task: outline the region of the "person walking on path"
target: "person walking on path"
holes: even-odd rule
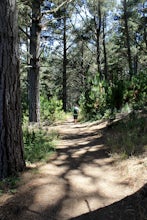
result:
[[[78,118],[79,112],[79,108],[77,104],[75,104],[73,108],[73,114],[74,122],[76,125]]]

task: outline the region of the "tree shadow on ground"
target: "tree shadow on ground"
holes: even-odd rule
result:
[[[135,193],[131,195],[126,197],[123,199],[108,206],[98,209],[94,211],[89,211],[89,212],[84,214],[77,217],[72,218],[69,220],[146,220],[147,218],[147,184],[145,184],[140,190]]]
[[[35,183],[30,187],[31,183],[35,180],[36,182],[42,178],[44,178],[38,175],[29,176],[26,182],[29,187],[27,189],[26,187],[21,191],[17,193],[9,199],[6,202],[3,206],[0,206],[0,220],[32,220],[52,220],[61,219],[60,213],[63,207],[66,202],[71,203],[70,206],[72,206],[77,200],[73,195],[74,193],[72,188],[72,184],[68,178],[69,173],[73,170],[78,170],[81,175],[86,178],[93,178],[89,173],[88,175],[82,170],[82,165],[86,164],[87,165],[90,163],[95,164],[95,161],[101,159],[109,157],[107,153],[107,149],[103,148],[103,139],[99,136],[98,131],[92,132],[84,133],[70,134],[63,137],[65,142],[71,141],[71,143],[73,139],[74,144],[70,143],[72,145],[56,149],[56,156],[52,159],[48,160],[50,164],[55,164],[58,160],[58,164],[56,164],[56,167],[67,167],[62,174],[57,175],[57,182],[61,182],[61,186],[63,183],[63,190],[64,192],[61,197],[54,202],[50,203],[52,200],[51,195],[48,194],[48,203],[51,204],[43,208],[43,204],[38,204],[41,206],[37,210],[31,207],[34,202],[36,197],[36,192],[37,194],[42,186],[42,188],[46,185],[50,185],[51,179],[46,179],[46,182],[42,184]],[[91,194],[90,193],[86,195],[87,198],[96,197],[101,199],[103,196],[100,192],[96,192]],[[78,200],[82,201],[86,198],[81,194],[78,195]],[[81,153],[75,157],[74,154],[81,151]],[[65,214],[62,220],[68,219]],[[63,155],[67,156],[63,159],[62,157]],[[53,184],[56,185],[56,183],[54,180]],[[28,169],[27,171],[32,172]],[[83,144],[83,139],[85,140]],[[95,165],[98,166],[98,163]]]
[[[62,137],[66,142],[67,144],[69,140],[70,142],[74,141],[74,144],[71,145],[71,143],[69,144],[72,146],[67,147],[67,146],[60,148],[59,147],[56,151],[56,155],[53,159],[52,161],[54,161],[57,159],[59,160],[61,155],[66,155],[66,159],[61,161],[60,165],[58,166],[68,166],[69,170],[75,169],[79,169],[82,164],[88,164],[92,163],[94,164],[96,160],[108,158],[110,157],[109,155],[109,151],[108,147],[104,146],[104,139],[102,134],[100,134],[99,130],[95,130],[94,132],[90,133],[89,132],[72,134],[66,135]],[[75,156],[76,152],[80,153],[79,154]]]
[[[40,174],[32,176],[28,176],[27,185],[23,191],[20,191],[6,202],[4,205],[0,207],[0,220],[70,220],[68,219],[75,220],[146,220],[147,212],[146,214],[147,194],[146,186],[134,194],[125,198],[120,201],[95,211],[90,211],[90,207],[88,203],[89,200],[94,198],[101,202],[104,198],[106,200],[108,199],[107,195],[103,194],[98,190],[84,194],[77,188],[78,195],[74,192],[73,184],[69,178],[70,173],[75,175],[80,174],[85,182],[88,178],[95,188],[95,178],[100,179],[92,175],[92,169],[87,174],[83,168],[85,165],[92,164],[92,167],[98,167],[103,168],[103,166],[108,166],[113,162],[109,158],[109,150],[104,144],[103,130],[98,129],[91,132],[78,132],[78,128],[77,131],[67,135],[63,136],[63,140],[67,145],[58,148],[54,157],[48,161],[49,163],[56,166],[56,168],[66,168],[60,173],[50,173],[43,176]],[[64,212],[65,207],[71,207],[75,206],[77,209],[80,203],[87,203],[87,207],[89,207],[89,212],[77,217],[71,218],[71,216],[75,216],[78,214],[69,213],[68,209]],[[46,193],[47,204],[43,204],[42,200],[36,201],[36,194],[41,197],[41,189],[48,187]],[[55,201],[53,196],[59,193],[59,189],[61,194]],[[102,159],[107,159],[102,163],[98,163]],[[75,144],[71,144],[73,140]],[[35,182],[31,185],[34,180]]]

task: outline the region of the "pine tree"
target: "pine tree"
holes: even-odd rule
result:
[[[23,170],[25,166],[23,150],[22,130],[21,125],[21,115],[20,92],[19,67],[18,41],[18,31],[16,11],[16,4],[15,0],[0,0],[0,37],[1,41],[0,48],[0,156],[0,179],[4,178],[8,176],[16,173]]]

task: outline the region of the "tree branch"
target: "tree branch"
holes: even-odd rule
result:
[[[59,6],[52,10],[47,10],[41,14],[44,14],[42,15],[47,14],[56,13],[57,11],[65,5],[70,3],[75,0],[67,0],[63,2],[59,5]]]
[[[22,30],[24,29],[19,26],[19,30],[25,34],[28,38],[29,39],[30,39],[30,35],[27,34],[26,31]]]

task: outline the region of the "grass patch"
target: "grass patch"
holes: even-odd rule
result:
[[[115,123],[111,125],[110,131],[108,135],[107,136],[106,142],[109,147],[110,147],[111,151],[111,153],[116,153],[120,154],[121,157],[125,159],[129,157],[130,156],[135,155],[135,156],[146,151],[147,149],[147,120],[145,115],[140,113],[135,113],[133,112],[127,117],[121,121]]]
[[[56,141],[58,136],[57,132],[54,131],[50,132],[50,133],[41,129],[31,129],[25,128],[23,132],[24,145],[25,151],[25,158],[26,162],[34,163],[35,162],[43,161],[47,161],[48,158],[50,154],[54,152],[55,150],[56,143],[54,142]]]
[[[4,193],[8,193],[13,194],[17,192],[17,187],[20,180],[19,177],[15,176],[11,176],[11,177],[6,178],[0,181],[0,196],[4,194]]]

